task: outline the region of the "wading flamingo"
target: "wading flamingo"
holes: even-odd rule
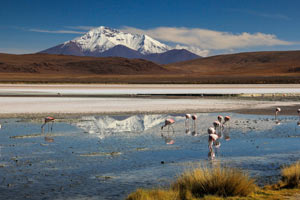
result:
[[[164,127],[168,126],[168,131],[170,127],[173,129],[174,132],[173,126],[172,128],[172,124],[176,123],[175,122],[175,120],[171,118],[165,120],[165,123],[161,128],[162,131]]]
[[[54,122],[55,120],[55,118],[49,116],[45,118],[44,119],[44,123],[41,127],[42,130],[45,130],[43,129],[44,127],[48,122],[48,132],[49,130],[49,122],[52,122],[51,126],[51,130],[52,132]]]
[[[231,118],[229,116],[225,116],[224,120],[223,125],[228,122],[229,122]]]
[[[186,118],[185,123],[185,127],[188,128],[189,126],[189,122],[191,118],[191,114],[186,114],[185,117]]]
[[[175,120],[170,118],[165,120],[165,123],[161,128],[162,131],[164,127],[168,126],[168,136],[164,136],[162,132],[161,135],[165,140],[165,143],[168,144],[174,144],[175,141],[169,136],[169,128],[171,127],[173,131],[174,134],[174,128],[173,130],[172,124],[176,123],[175,122]]]
[[[209,141],[209,150],[214,150],[212,149],[213,143],[213,142],[217,140],[219,138],[217,134],[216,133],[215,129],[212,127],[211,126],[208,130],[209,138],[208,143]]]
[[[277,107],[275,111],[275,120],[277,120],[277,116],[278,114],[281,110],[281,108]]]
[[[222,123],[224,119],[223,116],[219,115],[217,118],[220,123],[221,126],[220,127],[221,135],[222,133],[223,128],[224,128]]]
[[[196,125],[197,115],[193,114],[195,115],[192,115],[193,125],[193,131],[192,133],[195,137],[197,134],[196,128],[197,129]]]
[[[223,116],[219,115],[217,118],[220,123],[222,123],[223,120]]]
[[[220,138],[222,134],[221,133],[220,128],[221,130],[221,125],[219,121],[215,121],[214,120],[213,125],[216,131],[218,129],[217,133],[216,133]]]
[[[186,114],[185,117],[186,118],[185,121],[185,132],[186,134],[190,134],[190,124],[191,114]]]
[[[228,126],[224,132],[224,136],[226,141],[230,140],[229,132],[229,128]],[[222,129],[225,129],[225,124],[229,122],[231,118],[229,116],[225,116],[224,119],[224,121],[222,125]]]

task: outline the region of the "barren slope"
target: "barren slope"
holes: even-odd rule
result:
[[[213,56],[211,57],[203,58],[177,63],[167,65],[167,68],[171,70],[183,70],[187,72],[194,73],[198,73],[202,75],[232,75],[255,76],[269,76],[292,75],[300,75],[300,51],[282,51],[280,52],[255,52],[234,54]]]

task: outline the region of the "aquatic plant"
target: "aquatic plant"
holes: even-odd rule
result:
[[[297,162],[289,166],[284,167],[281,171],[283,186],[283,187],[290,188],[299,188],[300,186],[300,161]]]

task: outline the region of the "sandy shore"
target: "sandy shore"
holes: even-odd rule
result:
[[[61,97],[1,97],[0,102],[2,106],[0,110],[0,117],[25,117],[50,115],[58,115],[62,116],[69,115],[107,114],[148,113],[166,113],[205,112],[243,111],[247,113],[256,112],[263,114],[273,114],[274,112],[272,108],[278,106],[289,108],[282,111],[282,114],[297,114],[296,108],[300,108],[300,102],[290,101],[262,101],[250,100],[228,99],[207,99],[203,98],[193,99],[160,99],[138,98],[91,98],[83,97],[79,98]]]

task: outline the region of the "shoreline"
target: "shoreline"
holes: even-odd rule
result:
[[[97,84],[83,85],[79,84],[75,85],[50,84],[46,85],[32,84],[0,84],[0,105],[2,105],[0,112],[0,118],[13,118],[43,117],[51,115],[56,117],[60,116],[64,117],[90,115],[121,115],[144,114],[183,113],[232,112],[250,114],[263,114],[274,115],[274,107],[282,107],[281,115],[297,115],[297,111],[300,107],[300,84],[279,84],[233,85],[206,85],[156,84],[158,85],[146,84],[129,85],[125,84]]]
[[[222,113],[227,112],[231,112],[243,114],[273,115],[276,107],[281,107],[282,110],[280,115],[298,115],[297,111],[300,107],[300,102],[296,101],[278,101],[256,100],[232,99],[213,98],[207,99],[198,98],[194,99],[187,98],[171,99],[128,98],[65,98],[61,102],[62,98],[54,98],[49,102],[47,97],[40,98],[22,97],[9,97],[5,98],[1,98],[0,103],[5,106],[0,111],[0,118],[35,118],[49,116],[55,116],[55,118],[65,118],[94,115],[123,115],[146,114],[170,114],[193,113],[212,113],[217,112]],[[23,106],[19,104],[21,102],[26,104]]]

